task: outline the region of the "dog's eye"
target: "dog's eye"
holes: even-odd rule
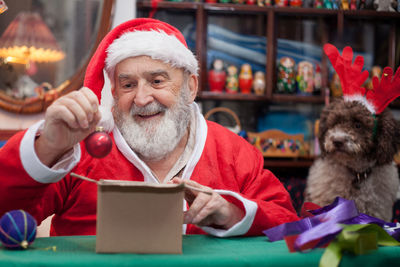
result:
[[[355,125],[356,128],[359,129],[361,128],[361,123],[360,122],[356,122]]]

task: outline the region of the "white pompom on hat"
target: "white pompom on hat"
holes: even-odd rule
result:
[[[111,112],[111,108],[113,103],[109,84],[105,84],[104,70],[106,72],[112,83],[116,64],[127,58],[145,55],[157,60],[160,60],[173,66],[173,67],[182,68],[188,71],[192,74],[197,74],[198,68],[198,63],[193,53],[190,51],[182,34],[178,29],[164,22],[149,18],[136,18],[121,24],[112,30],[104,37],[90,61],[85,74],[84,82],[84,86],[90,88],[96,95],[101,103],[102,119],[102,123],[106,130],[111,130],[113,126],[113,121]]]

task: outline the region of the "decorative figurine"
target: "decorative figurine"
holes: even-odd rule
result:
[[[333,5],[332,0],[323,0],[323,7],[326,9],[333,9]]]
[[[372,84],[373,77],[377,77],[380,78],[382,74],[382,68],[379,66],[373,66],[370,73],[370,77],[368,78],[366,82],[365,87],[368,90],[372,90],[373,88],[373,82]]]
[[[302,61],[298,63],[297,70],[297,75],[296,79],[298,83],[298,88],[301,94],[308,94],[308,95],[313,93],[314,85],[314,71],[313,64],[307,61]]]
[[[228,0],[218,0],[219,3],[229,3],[232,1]]]
[[[283,57],[279,60],[278,67],[277,88],[277,92],[280,93],[294,93],[296,88],[295,71],[295,62],[292,58],[288,57]]]
[[[339,1],[341,0],[332,0],[332,9],[337,10],[339,9],[340,3]]]
[[[343,95],[342,89],[341,86],[340,79],[337,73],[335,72],[333,75],[330,85],[330,89],[331,91],[332,97],[339,97]]]
[[[275,0],[275,6],[282,7],[284,7],[288,6],[288,0]]]
[[[246,0],[246,4],[249,5],[254,5],[256,2],[256,0]]]
[[[0,14],[4,13],[8,8],[5,2],[6,1],[0,0]]]
[[[349,10],[349,4],[348,0],[341,0],[341,9],[344,10]]]
[[[257,0],[257,5],[262,7],[263,6],[265,5],[265,0]]]
[[[314,3],[314,8],[323,8],[323,5],[322,0],[315,0]]]
[[[316,64],[314,79],[314,94],[319,94],[321,92],[322,86],[322,78],[321,69],[319,65],[320,64]]]
[[[226,74],[226,73],[223,68],[223,61],[220,59],[216,59],[213,64],[213,69],[211,69],[208,73],[208,80],[210,91],[215,92],[223,92],[225,86]]]
[[[265,76],[263,72],[259,71],[255,72],[253,84],[253,88],[256,95],[264,95],[265,89]]]
[[[363,0],[359,0],[358,2],[357,0],[357,9],[360,10],[366,9],[366,4],[365,2],[367,1]]]
[[[350,0],[350,10],[357,10],[357,0]]]
[[[236,66],[232,65],[231,65],[227,68],[228,74],[228,76],[226,80],[226,89],[227,93],[237,93],[238,91],[238,73],[237,75],[238,70]]]
[[[250,93],[251,91],[253,79],[252,70],[250,64],[246,64],[248,63],[241,65],[241,71],[239,75],[239,86],[241,93],[246,94]]]
[[[217,0],[205,0],[206,3],[217,3]]]
[[[265,5],[268,6],[272,6],[272,0],[265,0]]]
[[[392,1],[394,0],[374,0],[374,4],[373,4],[377,12],[378,11],[390,11],[392,12],[396,10],[392,7]]]
[[[290,0],[290,6],[293,7],[302,7],[303,3],[303,1],[301,0]]]

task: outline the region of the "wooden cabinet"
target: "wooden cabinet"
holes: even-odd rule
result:
[[[400,13],[394,12],[377,12],[373,10],[364,10],[350,11],[307,8],[277,7],[261,7],[253,5],[189,2],[178,2],[160,1],[157,5],[154,17],[168,22],[183,31],[190,22],[195,25],[195,51],[200,64],[200,88],[199,99],[244,100],[251,100],[275,102],[290,102],[323,103],[324,91],[318,96],[289,95],[275,94],[277,50],[277,40],[283,39],[304,42],[309,42],[321,47],[328,41],[341,48],[348,44],[355,50],[368,53],[372,58],[368,59],[371,65],[389,66],[394,67],[399,66],[400,56],[400,33],[399,29],[400,19]],[[207,60],[207,27],[209,23],[219,23],[223,26],[234,28],[238,31],[246,31],[246,34],[265,36],[267,41],[265,62],[266,80],[266,92],[264,96],[257,96],[253,94],[235,94],[215,93],[208,91],[207,84]],[[146,17],[152,9],[151,1],[139,1],[137,5],[138,17]],[[321,50],[321,64],[324,86],[328,86],[328,63]]]
[[[162,1],[157,3],[155,18],[168,22],[184,32],[185,37],[190,36],[192,40],[189,45],[197,56],[200,66],[200,88],[197,101],[202,103],[204,113],[216,106],[227,105],[238,114],[245,130],[256,131],[258,114],[269,111],[273,107],[292,107],[296,105],[311,106],[318,115],[329,95],[329,83],[332,69],[322,49],[324,43],[330,42],[341,49],[348,44],[357,52],[365,56],[366,69],[370,69],[373,65],[386,66],[397,68],[400,64],[400,12],[378,12],[374,10],[363,10],[351,11],[308,8],[280,7],[261,7],[254,5],[190,2],[176,2]],[[256,60],[261,61],[265,74],[266,86],[265,95],[247,94],[235,94],[211,92],[208,87],[207,74],[211,63],[208,49],[213,45],[213,38],[210,25],[225,29],[235,34],[249,36],[257,36],[265,40],[265,46]],[[309,95],[293,94],[280,94],[276,92],[277,72],[277,62],[282,54],[289,53],[286,47],[301,44],[300,50],[310,48],[316,60],[320,63],[322,78],[322,90],[316,94]],[[151,1],[137,1],[137,11],[138,17],[147,17],[153,9]],[[290,166],[307,168],[313,160],[307,159],[289,163]],[[283,160],[275,161],[266,160],[266,164],[285,167],[288,161]],[[230,52],[231,46],[227,42],[225,52]]]

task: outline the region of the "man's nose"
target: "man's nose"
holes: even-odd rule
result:
[[[134,99],[134,103],[138,106],[145,106],[153,101],[152,90],[150,86],[145,83],[139,83]]]

